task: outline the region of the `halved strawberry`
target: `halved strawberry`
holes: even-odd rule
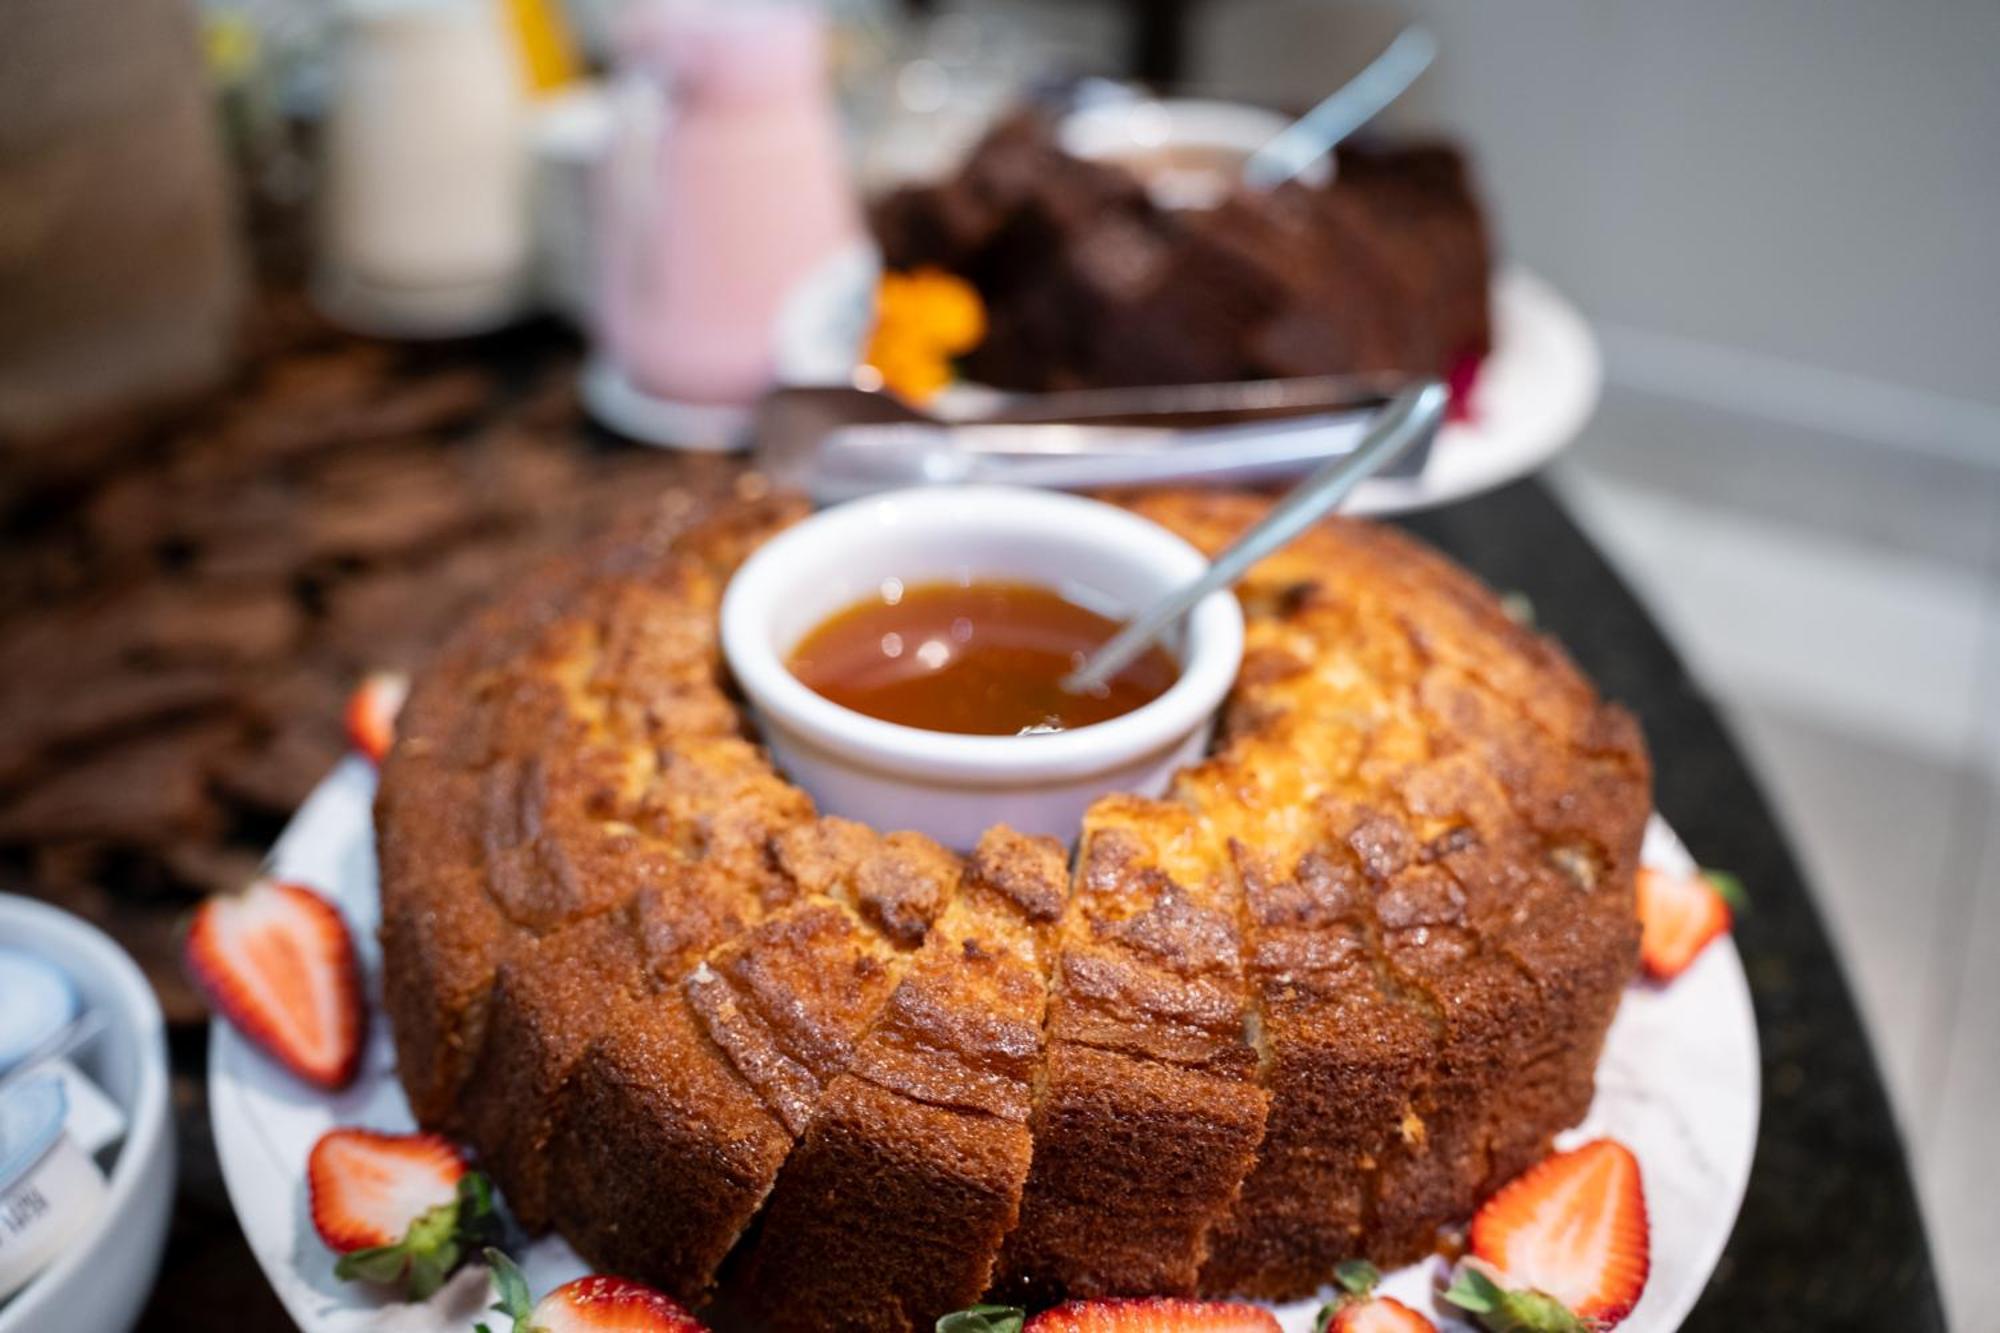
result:
[[[936,1322],[936,1333],[1280,1333],[1280,1327],[1271,1313],[1248,1304],[1163,1297],[1075,1300],[1027,1318],[1022,1308],[982,1304],[944,1316]]]
[[[211,896],[196,909],[183,951],[188,972],[216,1009],[240,1031],[299,1076],[329,1090],[350,1084],[359,1066],[364,1028],[362,994],[352,941],[338,909],[302,885],[261,878],[240,894]]]
[[[1279,1333],[1280,1327],[1271,1313],[1250,1304],[1162,1297],[1073,1301],[1044,1311],[1025,1322],[1026,1333]]]
[[[1593,1328],[1608,1328],[1628,1314],[1644,1290],[1649,1269],[1649,1229],[1640,1166],[1627,1147],[1604,1138],[1544,1159],[1496,1193],[1475,1213],[1470,1230],[1470,1253],[1491,1266],[1494,1272],[1463,1264],[1448,1299],[1480,1314],[1479,1306],[1466,1302],[1489,1296],[1484,1287],[1499,1290],[1502,1311],[1515,1318],[1508,1328],[1568,1328],[1540,1306],[1557,1305]],[[1513,1304],[1537,1306],[1537,1322],[1522,1322]]]
[[[334,1272],[341,1279],[403,1285],[412,1299],[427,1298],[474,1247],[497,1236],[498,1226],[489,1185],[479,1172],[469,1171],[458,1147],[435,1133],[391,1134],[356,1128],[337,1128],[319,1138],[309,1156],[307,1170],[311,1220],[322,1241],[341,1255]]]
[[[558,1287],[531,1305],[528,1287],[518,1268],[505,1254],[491,1248],[485,1253],[498,1286],[499,1300],[492,1308],[514,1320],[513,1333],[707,1333],[706,1327],[675,1300],[652,1288],[628,1279],[596,1275],[577,1279]],[[480,1333],[489,1333],[485,1324],[479,1324]]]
[[[367,675],[348,699],[344,719],[346,732],[354,747],[374,762],[380,763],[393,743],[396,719],[411,687],[408,677],[401,672],[374,672]]]
[[[1729,904],[1706,875],[1685,876],[1642,867],[1637,877],[1637,907],[1642,930],[1641,961],[1648,975],[1660,980],[1671,980],[1687,968],[1709,942],[1730,928],[1732,915]]]
[[[1426,1317],[1393,1298],[1375,1297],[1343,1305],[1326,1326],[1330,1333],[1437,1333],[1436,1326]]]
[[[1435,1325],[1426,1317],[1393,1298],[1374,1295],[1382,1277],[1374,1265],[1364,1260],[1353,1260],[1340,1263],[1334,1277],[1344,1293],[1333,1302],[1322,1308],[1315,1321],[1315,1333],[1436,1333]]]

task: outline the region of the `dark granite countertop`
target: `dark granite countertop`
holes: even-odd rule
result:
[[[1755,999],[1763,1065],[1763,1107],[1754,1171],[1738,1225],[1707,1294],[1686,1327],[1697,1330],[1942,1329],[1945,1324],[1906,1160],[1856,1008],[1805,883],[1736,746],[1668,642],[1544,487],[1529,481],[1406,523],[1502,590],[1526,593],[1540,625],[1566,644],[1588,674],[1641,717],[1657,763],[1657,804],[1701,861],[1739,873],[1755,901],[1736,931]],[[727,482],[727,467],[711,459],[680,463],[610,443],[577,423],[567,389],[574,352],[568,340],[534,333],[376,366],[373,351],[331,353],[322,333],[286,335],[321,387],[300,388],[300,371],[278,384],[282,394],[347,392],[362,404],[339,429],[271,440],[270,476],[285,468],[307,503],[323,494],[300,463],[401,444],[414,430],[431,432],[432,459],[471,457],[480,478],[533,462],[539,479],[523,504],[561,510],[571,489]],[[207,1042],[192,1012],[172,1036],[181,1175],[168,1256],[142,1328],[284,1329],[290,1327],[245,1246],[225,1196],[210,1136],[204,1085]],[[115,930],[150,901],[177,912],[171,857],[137,860],[123,851],[90,863],[90,892]],[[406,551],[317,554],[306,568],[319,594],[365,576],[427,589],[434,582]],[[490,499],[460,525],[487,549],[531,519]],[[238,803],[197,809],[211,833],[223,809],[222,844],[270,833]],[[50,563],[61,577],[29,571],[17,549],[18,584],[60,589],[98,578],[96,569]],[[46,851],[5,878],[65,901],[46,876],[68,863]],[[263,486],[266,466],[249,446],[228,455],[230,484]],[[307,644],[323,644],[324,609],[310,606]],[[286,750],[315,773],[321,752],[302,742]],[[14,478],[17,516],[42,496]],[[425,384],[454,374],[453,391],[434,404]],[[269,375],[249,379],[231,394],[271,393]],[[242,404],[224,397],[221,420],[241,422]],[[351,542],[359,522],[344,517],[333,535]],[[206,429],[193,431],[207,459],[215,453]],[[76,480],[58,476],[53,494],[71,495]],[[144,955],[152,930],[127,940]],[[186,557],[176,553],[171,576],[185,577]],[[51,542],[67,561],[75,541]],[[145,865],[136,887],[119,884]],[[538,379],[546,390],[511,388]]]

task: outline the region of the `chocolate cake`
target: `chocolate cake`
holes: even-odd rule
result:
[[[1601,1041],[1636,961],[1634,867],[1650,804],[1647,762],[1635,725],[1465,573],[1395,531],[1346,520],[1319,526],[1244,582],[1247,652],[1212,753],[1158,799],[1107,795],[1086,816],[1075,851],[996,827],[966,852],[821,815],[771,768],[722,678],[714,621],[722,585],[743,554],[804,511],[768,496],[676,511],[522,585],[455,635],[414,687],[378,791],[386,997],[403,1083],[420,1121],[467,1138],[524,1225],[559,1229],[590,1262],[700,1302],[720,1297],[775,1329],[915,1330],[987,1293],[1030,1303],[1102,1293],[1310,1294],[1345,1257],[1408,1263],[1585,1113]],[[1262,514],[1266,501],[1236,494],[1161,492],[1130,505],[1212,551]]]
[[[1120,165],[1078,160],[1061,152],[1047,118],[1026,112],[997,125],[954,178],[892,193],[873,209],[873,225],[889,269],[941,267],[973,282],[987,307],[988,334],[963,367],[972,380],[1022,390],[1202,382],[1320,374],[1387,372],[1449,376],[1490,350],[1489,247],[1483,215],[1463,155],[1447,144],[1341,146],[1332,183],[1321,188],[1295,182],[1265,193],[1236,189],[1213,208],[1169,209],[1156,206],[1139,180]]]

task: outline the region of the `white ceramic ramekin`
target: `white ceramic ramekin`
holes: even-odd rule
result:
[[[1206,558],[1184,540],[1151,522],[1113,506],[1065,494],[997,487],[939,487],[882,494],[823,511],[765,544],[738,570],[725,595],[721,615],[722,649],[779,767],[825,810],[886,830],[915,829],[962,850],[994,823],[1072,840],[1086,806],[1106,791],[1158,794],[1177,769],[1205,753],[1217,707],[1236,676],[1242,652],[1242,616],[1233,595],[1218,592],[1197,605],[1173,649],[1182,666],[1180,677],[1161,697],[1121,717],[1063,733],[1020,737],[968,736],[927,731],[874,719],[833,703],[801,683],[784,664],[794,646],[826,617],[878,592],[883,582],[1010,580],[1043,585],[1116,619],[1203,572]]]

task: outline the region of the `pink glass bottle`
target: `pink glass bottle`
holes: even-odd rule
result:
[[[814,5],[763,0],[721,6],[642,0],[627,15],[620,34],[619,132],[606,165],[600,334],[622,374],[643,394],[691,404],[746,405],[770,383],[772,324],[785,295],[802,276],[859,236],[859,223],[828,89],[823,17]]]

